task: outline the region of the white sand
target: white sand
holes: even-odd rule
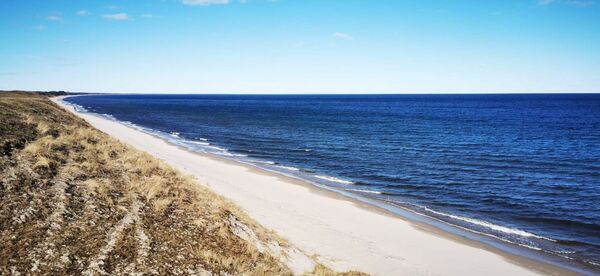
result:
[[[78,113],[55,97],[54,101],[83,118],[95,127],[127,144],[156,156],[184,173],[193,175],[213,190],[234,202],[265,227],[272,230],[308,254],[318,256],[319,261],[338,271],[358,270],[377,275],[494,275],[564,274],[564,271],[515,257],[508,257],[486,249],[474,242],[464,242],[459,238],[452,238],[426,230],[416,224],[355,203],[351,200],[329,195],[325,192],[315,192],[315,188],[300,185],[294,180],[269,173],[240,164],[190,152],[157,138],[116,122],[91,115]],[[535,267],[535,271],[529,269]]]

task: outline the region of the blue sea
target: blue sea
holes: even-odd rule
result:
[[[75,104],[81,109],[115,119],[196,151],[218,155],[303,179],[315,184],[373,201],[410,210],[443,223],[517,247],[577,263],[594,271],[600,269],[600,94],[461,94],[457,95],[95,95],[67,98],[68,102]]]

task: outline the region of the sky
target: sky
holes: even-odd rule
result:
[[[108,1],[86,0],[0,0],[0,90],[59,90],[89,92],[164,93],[480,93],[600,92],[600,0],[254,0],[186,0]]]

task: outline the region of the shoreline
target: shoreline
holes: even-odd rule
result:
[[[519,275],[536,274],[568,275],[576,273],[551,264],[505,252],[490,245],[447,232],[426,223],[412,220],[379,206],[375,206],[353,197],[343,195],[337,192],[317,187],[300,179],[261,169],[252,165],[189,150],[123,124],[93,115],[76,112],[72,107],[61,102],[63,97],[50,99],[67,110],[84,119],[93,126],[123,142],[163,160],[176,169],[196,177],[199,182],[234,202],[265,227],[276,232],[307,253],[317,255],[319,260],[337,270],[355,269],[378,275],[423,274],[479,275],[483,273],[497,275],[512,273]]]

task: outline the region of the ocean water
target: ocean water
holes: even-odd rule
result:
[[[507,95],[251,95],[99,95],[67,98],[67,102],[75,104],[88,112],[102,114],[152,133],[193,150],[219,155],[304,179],[313,183],[409,209],[447,223],[509,243],[582,264],[593,270],[600,269],[600,94],[511,94]]]

